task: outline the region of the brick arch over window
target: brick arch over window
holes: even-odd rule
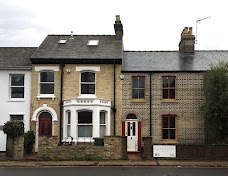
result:
[[[129,110],[125,112],[122,116],[122,121],[126,121],[128,115],[130,114],[134,114],[137,118],[138,121],[142,121],[142,116],[135,110]]]

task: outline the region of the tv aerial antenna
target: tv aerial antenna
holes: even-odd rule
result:
[[[201,21],[204,20],[211,18],[211,16],[204,18],[198,18],[196,21],[196,37],[195,44],[197,44],[197,32],[198,22],[200,24]]]

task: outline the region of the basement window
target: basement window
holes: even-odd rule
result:
[[[66,44],[67,40],[68,39],[60,39],[58,43],[61,44]]]
[[[87,44],[89,46],[98,46],[99,42],[99,40],[89,40]]]

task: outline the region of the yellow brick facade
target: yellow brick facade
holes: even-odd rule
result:
[[[107,99],[111,100],[111,107],[113,107],[114,99],[114,65],[112,64],[70,64],[66,64],[64,68],[63,83],[63,100],[74,98],[78,97],[80,93],[79,94],[80,86],[80,72],[76,71],[76,66],[90,66],[88,67],[99,66],[101,71],[96,72],[96,97],[98,98]],[[32,82],[31,103],[31,129],[36,132],[36,122],[32,118],[34,116],[34,112],[45,104],[56,112],[57,116],[57,121],[53,121],[53,133],[55,136],[59,136],[60,101],[61,73],[61,68],[59,71],[55,71],[55,76],[54,95],[56,96],[54,99],[50,98],[36,98],[39,93],[39,71],[35,71],[35,66],[55,66],[60,67],[60,64],[52,65],[45,64],[41,65],[32,65]],[[121,125],[122,103],[122,83],[120,79],[121,69],[121,64],[117,64],[116,67],[116,135],[121,135]],[[114,117],[112,109],[111,111],[111,135],[113,135],[114,129],[113,130],[114,122]],[[70,73],[66,73],[66,69],[70,69],[71,71]]]

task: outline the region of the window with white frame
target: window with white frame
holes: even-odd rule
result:
[[[10,120],[13,121],[11,120],[22,121],[23,123],[23,115],[10,115]]]
[[[78,137],[92,137],[93,135],[92,130],[93,132],[92,116],[92,112],[90,111],[82,111],[78,112]]]
[[[51,95],[49,94],[54,94],[54,71],[41,71],[40,74],[40,79],[39,86],[40,94]]]
[[[11,74],[10,77],[10,98],[24,98],[24,74]]]
[[[102,111],[100,113],[100,137],[103,138],[104,138],[104,137],[106,134],[106,112]]]
[[[95,94],[95,74],[94,72],[90,72],[86,71],[87,72],[81,72],[81,77],[80,81],[81,89],[81,94]]]
[[[71,111],[67,111],[66,122],[66,128],[67,132],[66,130],[67,138],[70,137],[71,137]]]

